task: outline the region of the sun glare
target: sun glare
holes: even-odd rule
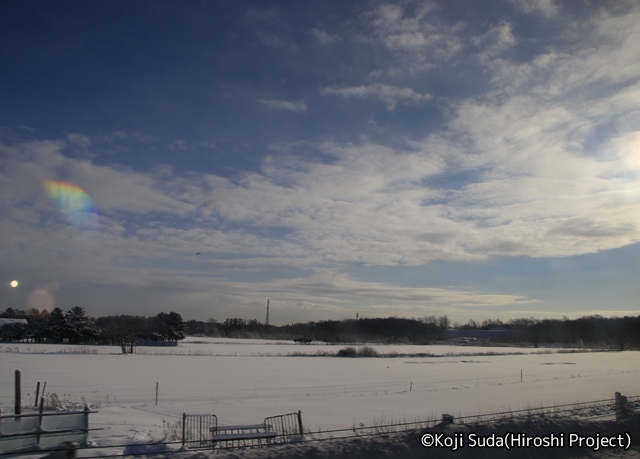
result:
[[[19,284],[17,280],[12,280],[10,283],[11,287],[16,288]]]

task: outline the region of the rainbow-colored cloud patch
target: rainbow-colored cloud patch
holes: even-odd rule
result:
[[[50,180],[44,180],[43,184],[48,194],[62,213],[76,226],[80,228],[90,228],[97,222],[97,209],[94,202],[88,194],[78,186],[67,182]]]

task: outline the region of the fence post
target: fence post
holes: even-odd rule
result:
[[[45,393],[46,385],[46,383],[47,385],[46,380],[43,385],[42,392],[42,397],[45,397]]]
[[[40,405],[39,409],[39,413],[40,415],[38,420],[39,432],[41,432],[42,428],[42,415],[44,407],[44,402],[43,404],[44,399],[43,397],[42,403]],[[38,446],[40,443],[40,433],[38,433],[36,443]],[[36,407],[37,405],[37,399],[36,401]]]
[[[21,393],[21,370],[15,370],[15,412],[14,414],[18,415],[22,414]]]
[[[86,442],[88,436],[89,428],[89,419],[90,409],[88,405],[89,404],[84,404],[84,438],[83,443]]]
[[[38,381],[37,384],[37,389],[35,399],[35,407],[38,407],[38,403],[40,390],[40,381]]]
[[[627,397],[623,395],[619,392],[615,392],[615,405],[616,421],[623,420],[627,418]]]
[[[186,417],[186,413],[183,413],[182,424],[182,444],[184,447],[185,443],[185,429]]]
[[[301,415],[301,411],[299,410],[297,414],[298,419],[298,423],[300,436],[303,436],[303,427]]]

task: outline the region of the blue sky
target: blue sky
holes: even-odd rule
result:
[[[457,1],[250,2],[204,1],[67,2],[9,1],[0,3],[0,269],[0,309],[83,305],[90,315],[129,314],[152,315],[173,309],[189,319],[240,317],[264,321],[268,298],[272,323],[364,317],[446,315],[459,323],[490,318],[637,315],[640,244],[640,8],[635,1],[608,2],[536,0]],[[96,205],[90,226],[65,218],[43,187],[43,180],[68,182],[84,190]]]

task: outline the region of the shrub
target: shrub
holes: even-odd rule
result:
[[[341,349],[337,352],[337,357],[355,357],[358,355],[357,350],[353,347],[349,347]]]
[[[378,357],[379,355],[377,351],[373,348],[368,346],[365,346],[358,351],[358,356],[363,357]]]
[[[379,357],[378,352],[374,349],[368,346],[366,346],[358,350],[354,347],[350,347],[344,348],[339,350],[336,355],[339,357]]]

